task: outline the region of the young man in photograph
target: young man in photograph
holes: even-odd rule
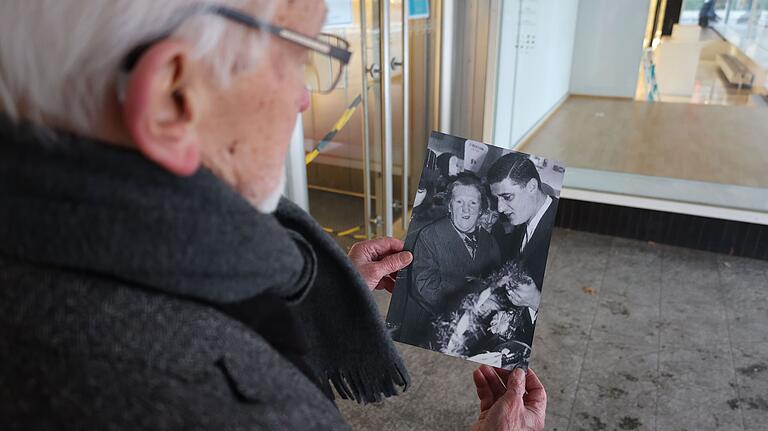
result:
[[[557,210],[558,199],[545,193],[538,171],[527,155],[519,153],[509,153],[495,161],[488,172],[487,179],[492,194],[498,201],[498,211],[505,216],[514,229],[509,233],[498,233],[502,238],[497,238],[500,244],[504,244],[502,251],[504,261],[516,260],[531,279],[531,283],[522,284],[509,291],[510,300],[517,306],[528,307],[527,322],[521,334],[522,340],[530,345],[533,335],[533,325],[538,311],[552,229]]]

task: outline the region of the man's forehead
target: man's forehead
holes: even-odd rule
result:
[[[500,190],[503,192],[508,190],[511,191],[515,190],[515,188],[521,188],[516,184],[511,179],[507,177],[503,179],[503,180],[499,182],[491,183],[490,187],[493,189]]]
[[[295,31],[311,35],[317,34],[321,29],[326,17],[327,11],[328,10],[324,0],[277,0],[278,6],[275,19],[277,24],[285,26]]]

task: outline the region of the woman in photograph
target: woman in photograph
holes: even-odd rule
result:
[[[501,257],[496,241],[483,229],[479,228],[480,216],[487,208],[487,201],[481,181],[473,173],[462,173],[446,188],[446,200],[448,204],[448,216],[439,219],[421,229],[414,241],[413,251],[414,259],[409,280],[410,293],[418,307],[413,307],[405,313],[400,341],[432,348],[436,340],[434,322],[456,310],[464,297],[472,292],[472,280],[487,275],[501,264]]]

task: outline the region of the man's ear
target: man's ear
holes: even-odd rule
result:
[[[178,175],[190,175],[196,171],[200,164],[200,144],[197,126],[199,104],[192,89],[191,68],[188,46],[179,41],[163,40],[151,46],[142,56],[130,74],[125,91],[125,97],[123,103],[123,121],[137,149],[146,157],[167,170]]]
[[[526,185],[526,190],[530,193],[532,193],[538,189],[538,183],[536,179],[535,178],[531,178]]]

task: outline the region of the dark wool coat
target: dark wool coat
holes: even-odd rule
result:
[[[284,200],[275,215],[259,214],[236,193],[205,169],[185,179],[171,175],[132,152],[72,136],[48,133],[41,135],[28,128],[0,122],[0,427],[4,430],[72,429],[77,430],[335,430],[349,429],[333,403],[331,385],[343,397],[369,403],[397,393],[395,385],[407,386],[408,376],[385,330],[365,285],[343,252],[306,213]]]

